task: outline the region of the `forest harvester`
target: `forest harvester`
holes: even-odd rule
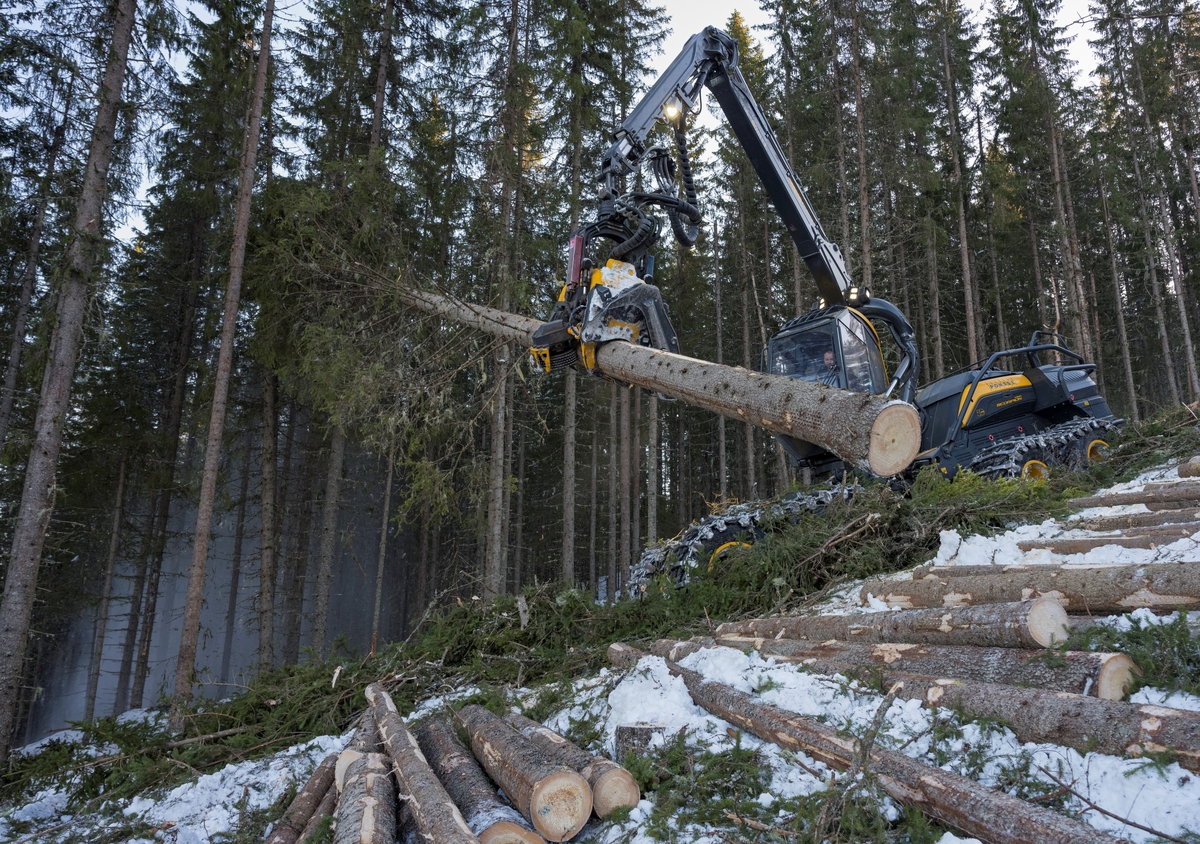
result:
[[[597,218],[570,235],[567,276],[550,318],[533,336],[532,356],[546,372],[578,364],[595,374],[595,351],[615,339],[678,353],[678,341],[658,288],[653,285],[655,247],[663,222],[650,208],[656,206],[664,211],[676,241],[686,248],[696,244],[702,219],[692,173],[685,130],[689,113],[698,108],[703,87],[711,91],[816,282],[820,298],[811,311],[788,322],[769,340],[764,357],[764,371],[853,391],[877,394],[915,404],[921,419],[921,451],[910,472],[933,463],[948,478],[964,468],[988,476],[1043,476],[1051,465],[1078,467],[1104,456],[1106,432],[1118,423],[1092,377],[1096,366],[1066,347],[1062,337],[1052,332],[1036,331],[1027,345],[1004,350],[918,389],[918,348],[912,324],[896,306],[853,284],[838,246],[827,238],[765,115],[739,71],[737,43],[727,34],[711,26],[694,36],[620,126],[602,164]],[[841,476],[846,467],[838,457],[814,444],[777,434],[795,466],[819,476]],[[897,362],[889,378],[877,324],[891,336]],[[601,267],[594,264],[588,248],[604,239],[615,243]],[[673,137],[674,151],[651,141],[652,132],[662,124]],[[629,183],[652,182],[655,190],[629,190]],[[634,180],[644,168],[650,179]]]

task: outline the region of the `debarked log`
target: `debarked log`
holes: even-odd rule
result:
[[[870,593],[892,607],[911,608],[946,607],[1001,603],[1047,597],[1058,601],[1071,614],[1121,613],[1144,607],[1164,611],[1200,607],[1200,562],[1180,562],[1138,565],[1084,567],[1080,566],[1037,565],[1000,567],[993,573],[964,576],[942,576],[931,574],[909,580],[879,580],[867,582],[859,592],[865,604]]]
[[[366,753],[357,756],[346,771],[336,814],[337,820],[333,844],[393,844],[396,840],[396,787],[390,775],[390,767],[386,755],[377,753]]]
[[[886,478],[909,467],[920,449],[920,420],[914,406],[878,396],[842,390],[815,383],[708,362],[620,341],[610,341],[597,350],[596,367],[606,377],[652,390],[729,418],[817,444],[854,465]],[[538,320],[480,305],[471,304],[432,292],[405,288],[399,294],[406,303],[422,311],[451,319],[508,341],[527,346],[533,331],[542,324]]]
[[[963,776],[925,765],[898,752],[873,746],[863,766],[875,775],[882,789],[900,803],[917,807],[932,818],[991,844],[1097,844],[1121,841],[1084,823],[986,787]],[[795,752],[803,752],[838,770],[848,768],[860,753],[858,740],[838,734],[833,728],[781,708],[759,702],[749,695],[705,678],[670,661],[667,669],[683,679],[693,700],[709,712],[763,739]]]
[[[640,791],[636,781],[626,769],[610,760],[587,752],[553,730],[520,714],[512,713],[505,719],[519,732],[545,753],[548,758],[581,774],[588,782],[592,791],[593,809],[598,818],[605,819],[616,809],[636,807],[640,799]]]
[[[544,839],[533,830],[517,811],[500,800],[496,790],[473,755],[459,740],[452,727],[444,718],[432,718],[417,733],[418,744],[434,772],[458,807],[471,830],[478,836],[481,844],[543,844]]]
[[[420,839],[445,844],[478,844],[478,839],[467,825],[461,813],[429,766],[416,741],[400,717],[391,697],[377,682],[367,687],[366,698],[374,713],[381,742],[391,760],[399,797],[406,818],[415,825]]]
[[[1061,605],[1049,598],[1003,604],[845,615],[770,618],[724,623],[717,628],[717,636],[737,635],[774,639],[801,639],[819,642],[834,639],[850,642],[893,642],[917,644],[939,644],[1018,648],[1043,648],[1067,641],[1068,615]]]
[[[266,844],[294,844],[321,802],[333,781],[337,754],[329,754],[317,767],[304,786],[295,797],[281,819],[266,840]]]
[[[457,713],[458,721],[471,737],[471,749],[489,775],[504,791],[516,807],[548,841],[559,842],[571,838],[581,830],[592,812],[592,795],[587,780],[574,770],[551,761],[542,751],[505,721],[481,706],[468,704]]]
[[[927,676],[1026,685],[1049,690],[1093,695],[1104,699],[1119,700],[1125,696],[1136,668],[1132,660],[1123,654],[1065,651],[1045,651],[1038,653],[1007,648],[891,643],[853,643],[830,641],[820,643],[792,640],[778,640],[749,637],[719,636],[714,638],[717,644],[744,650],[756,650],[764,656],[772,655],[864,666],[873,666]]]
[[[1051,743],[1071,747],[1084,754],[1093,751],[1113,755],[1140,756],[1147,753],[1171,752],[1182,767],[1200,772],[1200,713],[1006,684],[922,676],[879,666],[865,666],[793,657],[779,658],[819,673],[854,678],[880,689],[890,689],[900,682],[897,697],[918,700],[928,707],[948,706],[964,710],[969,717],[984,718],[1005,723],[1021,742]],[[698,637],[688,641],[657,640],[651,652],[673,662],[703,648],[719,647],[712,639]]]

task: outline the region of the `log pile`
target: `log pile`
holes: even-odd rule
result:
[[[708,681],[701,675],[668,660],[667,666],[671,673],[683,679],[693,700],[704,709],[760,738],[794,752],[804,752],[832,768],[843,770],[854,767],[862,754],[882,789],[899,803],[914,806],[939,821],[993,844],[1039,841],[1065,844],[1115,842],[1120,840],[1084,823],[984,786],[965,777],[924,764],[895,751],[885,750],[873,745],[865,749],[857,739],[841,735],[834,729],[811,719],[755,700],[752,696],[716,682]],[[618,650],[614,655],[620,658],[629,652]]]
[[[638,786],[627,770],[605,758],[591,755],[542,725],[517,714],[503,720],[479,706],[467,706],[457,714],[457,722],[470,737],[471,749],[464,746],[451,723],[442,718],[430,719],[414,737],[400,717],[391,696],[377,683],[366,687],[367,706],[346,749],[323,760],[265,840],[265,844],[303,844],[315,839],[326,818],[332,818],[335,844],[390,844],[399,839],[445,844],[542,844],[569,840],[581,831],[594,810],[602,820],[621,808],[634,808],[640,799]]]

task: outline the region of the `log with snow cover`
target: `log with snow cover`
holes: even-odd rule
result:
[[[587,780],[574,770],[555,763],[541,750],[502,719],[479,705],[467,705],[457,713],[458,720],[471,738],[471,749],[489,775],[504,791],[516,807],[548,841],[564,841],[576,835],[583,827],[592,811],[592,795]]]
[[[1157,505],[1200,501],[1200,483],[1191,482],[1166,483],[1160,486],[1148,485],[1142,490],[1095,495],[1067,500],[1069,507],[1080,509],[1136,504]]]
[[[446,844],[478,844],[478,839],[467,825],[461,813],[427,763],[415,739],[400,717],[391,696],[376,682],[366,688],[366,697],[376,719],[381,742],[391,760],[403,814],[408,821],[414,824],[421,839]]]
[[[912,580],[886,579],[866,582],[859,593],[864,604],[871,594],[893,607],[908,608],[948,607],[1002,603],[1045,597],[1058,601],[1071,614],[1122,613],[1144,607],[1156,610],[1193,609],[1200,607],[1200,562],[1090,567],[1049,565],[997,566],[995,571],[960,576],[919,570]]]
[[[817,641],[836,639],[849,642],[894,642],[918,644],[941,644],[1020,648],[1045,648],[1067,640],[1068,615],[1061,605],[1049,598],[1029,601],[957,608],[916,610],[866,614],[770,618],[724,623],[717,628],[717,635],[749,636],[770,639],[801,639]]]
[[[530,828],[518,812],[500,800],[496,790],[473,755],[459,740],[452,727],[444,718],[432,718],[417,733],[418,743],[430,766],[460,810],[469,827],[478,837],[482,844],[544,844],[544,839]]]
[[[393,844],[396,840],[396,787],[390,775],[388,757],[379,753],[366,753],[357,755],[346,770],[336,813],[336,825],[333,844]]]
[[[874,745],[863,767],[875,775],[882,789],[900,803],[915,806],[934,819],[992,844],[1113,844],[1121,840],[1082,822],[982,785],[963,776],[918,762],[896,751],[886,750]],[[668,670],[683,679],[693,700],[707,711],[761,738],[793,752],[804,752],[833,768],[847,769],[861,753],[857,739],[839,734],[834,728],[784,709],[756,701],[752,696],[716,682],[708,681],[700,674],[668,661]]]
[[[621,341],[612,341],[597,349],[596,368],[605,376],[663,394],[729,418],[817,444],[854,465],[884,477],[900,473],[914,461],[920,446],[920,421],[915,407],[906,403],[804,381],[694,359]],[[434,292],[405,288],[399,294],[407,304],[424,312],[444,317],[525,347],[529,346],[532,332],[542,325],[538,320],[450,298]]]
[[[715,639],[717,644],[742,650],[758,650],[763,656],[773,655],[793,658],[803,662],[808,660],[834,662],[848,665],[873,666],[927,676],[1026,685],[1049,690],[1088,694],[1106,699],[1120,700],[1127,693],[1135,667],[1131,659],[1123,654],[1047,651],[1036,655],[1018,649],[888,643],[851,643],[835,641],[815,642],[718,635]]]
[[[1147,704],[1139,704],[1068,693],[994,683],[922,676],[874,666],[868,668],[822,660],[803,660],[804,667],[821,673],[855,677],[881,689],[901,684],[896,696],[920,701],[928,707],[950,706],[965,711],[969,717],[990,719],[1006,724],[1021,742],[1051,743],[1071,747],[1083,754],[1093,751],[1113,755],[1141,756],[1147,753],[1171,752],[1182,767],[1200,772],[1200,713]],[[703,648],[718,647],[712,638],[699,637],[686,641],[662,639],[655,642],[651,652],[673,663]]]
[[[583,750],[555,731],[522,715],[514,713],[506,716],[506,720],[517,730],[543,751],[553,761],[577,771],[587,780],[592,789],[593,809],[598,818],[605,819],[616,809],[636,807],[640,799],[640,791],[636,781],[626,769],[612,761]]]
[[[337,754],[329,754],[317,767],[304,786],[295,797],[278,824],[266,840],[266,844],[294,844],[325,796],[333,781]]]

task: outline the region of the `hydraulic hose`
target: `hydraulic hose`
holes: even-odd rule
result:
[[[697,242],[699,234],[699,224],[703,219],[698,207],[698,200],[688,153],[685,131],[681,128],[675,132],[675,141],[679,158],[680,174],[684,189],[685,202],[678,203],[677,210],[666,209],[676,241],[684,246],[691,247]],[[681,216],[686,217],[689,225],[685,226]]]

